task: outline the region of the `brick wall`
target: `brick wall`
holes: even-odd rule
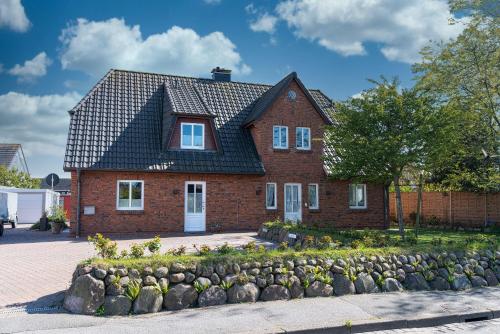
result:
[[[367,208],[360,210],[349,209],[348,200],[348,181],[329,181],[325,174],[321,158],[324,121],[310,103],[297,84],[293,81],[290,88],[295,90],[297,97],[295,102],[288,101],[286,97],[288,89],[275,102],[250,128],[259,155],[265,167],[265,176],[247,175],[189,174],[148,172],[82,171],[81,205],[95,205],[96,211],[94,216],[81,216],[82,234],[88,234],[98,232],[135,232],[140,231],[163,232],[182,232],[184,228],[184,190],[186,181],[206,181],[206,226],[208,231],[219,230],[256,230],[263,222],[279,217],[284,219],[284,183],[300,183],[302,188],[302,221],[307,224],[336,227],[384,227],[383,186],[373,184],[367,185]],[[140,212],[124,212],[116,210],[116,196],[117,180],[144,180],[144,210]],[[286,125],[289,129],[289,150],[275,150],[272,145],[273,125]],[[310,127],[312,135],[312,148],[309,152],[295,149],[295,127]],[[265,206],[266,186],[267,181],[277,183],[277,210],[267,210]],[[308,199],[307,186],[310,182],[319,184],[319,210],[310,210],[306,205]],[[72,222],[76,221],[76,173],[73,172],[72,199],[73,203]]]
[[[462,192],[428,192],[423,192],[422,203],[422,216],[428,219],[432,217],[436,217],[444,223],[465,226],[482,226],[485,221],[500,223],[500,194],[482,194]],[[417,204],[417,192],[404,192],[402,196],[403,211],[405,219],[409,220],[411,212],[416,212]],[[395,193],[390,193],[390,208],[391,218],[395,219],[396,206]]]

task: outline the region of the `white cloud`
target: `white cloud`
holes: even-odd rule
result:
[[[202,0],[206,3],[212,5],[217,5],[221,3],[221,0]]]
[[[32,174],[43,176],[51,170],[62,171],[63,160],[70,117],[67,112],[79,102],[82,96],[75,92],[64,94],[43,95],[39,96],[13,92],[9,92],[0,96],[0,133],[2,133],[2,142],[22,143],[25,154],[28,158],[29,168]],[[39,170],[38,162],[42,166],[50,166],[48,170]]]
[[[322,0],[288,0],[277,4],[276,9],[279,18],[285,21],[298,37],[314,41],[328,49],[345,56],[366,54],[365,44],[370,42],[379,44],[381,52],[387,59],[410,63],[420,60],[418,52],[429,40],[439,41],[456,37],[463,29],[463,24],[449,25],[447,20],[452,17],[447,2],[443,0],[347,0],[343,1],[335,0],[330,1]]]
[[[265,12],[266,13],[260,14],[258,18],[250,23],[250,28],[252,31],[259,32],[265,32],[269,34],[273,34],[275,31],[275,27],[278,20],[278,18]]]
[[[24,32],[28,30],[31,24],[25,13],[24,8],[20,0],[2,0],[0,3],[0,28],[5,27],[18,32]]]
[[[218,66],[232,69],[235,74],[248,74],[251,70],[249,66],[244,63],[234,44],[221,32],[213,32],[205,36],[201,36],[191,29],[174,26],[167,31],[151,35],[144,39],[139,25],[128,26],[123,19],[112,18],[105,21],[90,21],[82,19],[64,29],[60,37],[63,47],[61,58],[62,68],[67,69],[80,70],[95,76],[101,76],[111,68],[116,68],[187,75],[207,75],[213,67]]]
[[[16,64],[13,68],[8,71],[8,73],[14,76],[17,76],[20,81],[31,81],[39,77],[46,75],[47,71],[47,67],[51,65],[52,62],[45,52],[41,52],[32,59],[25,61],[23,65]]]

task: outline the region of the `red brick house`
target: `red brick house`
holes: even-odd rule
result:
[[[295,73],[291,73],[274,86],[230,81],[230,71],[216,68],[211,79],[204,79],[117,70],[112,70],[70,111],[71,119],[64,168],[72,173],[72,202],[71,228],[75,234],[89,234],[97,232],[195,232],[257,229],[261,223],[276,218],[337,227],[383,227],[385,210],[384,187],[376,184],[351,184],[347,181],[328,180],[327,169],[323,159],[323,133],[325,125],[331,124],[332,101],[320,91],[306,89]]]

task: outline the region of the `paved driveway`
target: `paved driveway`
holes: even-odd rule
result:
[[[94,255],[93,247],[83,238],[77,239],[69,237],[68,232],[58,235],[54,235],[49,232],[30,231],[28,226],[22,225],[14,230],[6,227],[4,236],[0,238],[0,308],[26,306],[30,308],[50,306],[61,301],[63,291],[69,286],[74,269],[78,262]],[[225,233],[223,234],[191,235],[162,235],[162,252],[181,245],[188,247],[188,251],[193,249],[192,244],[206,244],[213,248],[226,242],[231,245],[238,246],[255,240],[259,244],[270,244],[257,238],[256,233]],[[134,242],[138,243],[153,238],[152,234],[136,234],[132,235],[115,235],[111,237],[118,241],[119,250],[127,248]]]

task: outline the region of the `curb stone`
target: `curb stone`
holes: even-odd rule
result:
[[[438,316],[426,317],[417,319],[381,320],[376,320],[372,322],[361,322],[359,323],[353,322],[352,326],[349,328],[344,325],[328,326],[320,328],[302,329],[294,331],[295,330],[287,330],[283,332],[287,333],[302,334],[308,333],[321,334],[319,333],[339,334],[362,333],[367,332],[387,330],[392,330],[406,328],[417,328],[432,327],[455,323],[463,323],[479,318],[487,318],[483,320],[491,320],[496,318],[500,318],[500,309],[495,310],[484,310],[476,312],[461,313],[455,314],[446,314]]]

